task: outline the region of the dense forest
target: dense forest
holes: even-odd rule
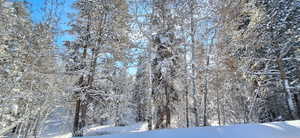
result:
[[[83,136],[86,127],[93,125],[105,125],[124,126],[137,122],[147,122],[147,130],[157,129],[224,125],[246,123],[258,123],[300,119],[300,0],[294,0],[74,0],[72,7],[77,12],[69,13],[69,27],[66,31],[59,27],[60,20],[59,13],[64,4],[64,0],[45,0],[43,12],[43,20],[37,23],[32,21],[30,10],[28,6],[30,2],[14,0],[0,0],[0,136],[29,137],[39,137],[53,114],[59,112],[66,118],[61,124],[76,136]],[[56,40],[63,33],[73,36],[74,40],[67,40],[62,44],[58,44]]]

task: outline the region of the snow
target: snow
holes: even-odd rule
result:
[[[289,121],[268,123],[258,124],[243,124],[227,126],[198,127],[196,128],[185,128],[167,129],[142,132],[147,130],[147,123],[139,123],[128,126],[121,127],[103,126],[92,127],[88,129],[85,134],[84,138],[300,138],[300,120],[296,120],[294,121]],[[71,137],[71,133],[66,134],[54,137],[55,138],[67,138]]]
[[[91,136],[98,136],[98,137],[102,135],[117,134],[129,133],[142,132],[147,130],[147,123],[139,122],[140,123],[136,123],[129,126],[119,127],[115,127],[111,125],[95,126],[91,126],[84,131],[84,136],[88,137]],[[52,135],[51,137],[56,138],[68,138],[72,137],[72,135],[70,131],[69,133],[54,135],[56,136]]]
[[[71,133],[69,133],[72,129],[72,124],[71,120],[73,119],[72,117],[68,115],[69,113],[66,109],[61,107],[57,107],[57,108],[53,110],[53,111],[42,124],[42,126],[40,126],[41,132],[40,136],[38,137],[47,138],[69,138],[72,136]]]
[[[168,37],[164,36],[160,36],[160,39],[161,43],[166,44],[170,43],[170,41]]]
[[[147,124],[145,123],[137,123],[129,126],[119,127],[113,127],[109,125],[103,126],[95,127],[88,129],[85,133],[85,135],[90,136],[97,136],[101,135],[116,134],[128,133],[137,132],[142,132],[147,130]]]
[[[7,8],[11,8],[13,6],[13,2],[6,1],[2,4],[3,6],[3,7]]]

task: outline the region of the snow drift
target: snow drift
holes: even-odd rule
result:
[[[296,120],[294,121],[290,121],[278,122],[259,124],[244,124],[228,126],[218,126],[208,127],[186,128],[168,129],[143,132],[134,133],[129,131],[129,132],[125,134],[117,134],[98,136],[85,136],[88,138],[97,138],[95,137],[104,138],[300,138],[300,120]],[[99,132],[102,130],[100,129],[93,129],[91,128],[89,132],[91,133],[91,129]],[[98,132],[94,132],[95,135]],[[121,127],[118,128],[122,129]]]

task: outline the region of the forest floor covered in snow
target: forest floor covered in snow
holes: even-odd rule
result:
[[[128,126],[120,127],[113,127],[108,125],[106,126],[92,126],[87,129],[85,133],[85,138],[94,138],[98,137],[103,138],[300,138],[300,120],[293,121],[288,121],[268,123],[258,124],[244,124],[225,126],[200,127],[190,128],[185,128],[167,129],[142,132],[147,130],[147,123],[139,123]],[[71,133],[67,133],[62,135],[57,135],[56,138],[67,138],[71,137]]]
[[[85,130],[84,135],[85,136],[89,137],[90,136],[97,136],[97,137],[105,135],[118,134],[125,134],[139,132],[147,131],[147,123],[140,122],[140,123],[133,124],[129,126],[117,127],[111,126],[113,125],[95,126],[90,126]],[[72,135],[70,131],[69,133],[54,135],[53,135],[50,137],[57,138],[68,138],[72,137]],[[47,137],[46,135],[45,137]]]

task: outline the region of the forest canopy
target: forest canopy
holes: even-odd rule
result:
[[[59,118],[59,128],[67,132],[72,132],[72,136],[83,136],[88,126],[99,125],[125,126],[138,122],[146,122],[148,130],[171,128],[210,126],[246,123],[259,123],[300,119],[300,0],[294,0],[74,0],[70,1],[60,0],[44,0],[40,11],[41,21],[35,21],[36,11],[32,12],[33,0],[22,1],[16,0],[0,0],[0,136],[40,137],[49,127],[50,120]]]

